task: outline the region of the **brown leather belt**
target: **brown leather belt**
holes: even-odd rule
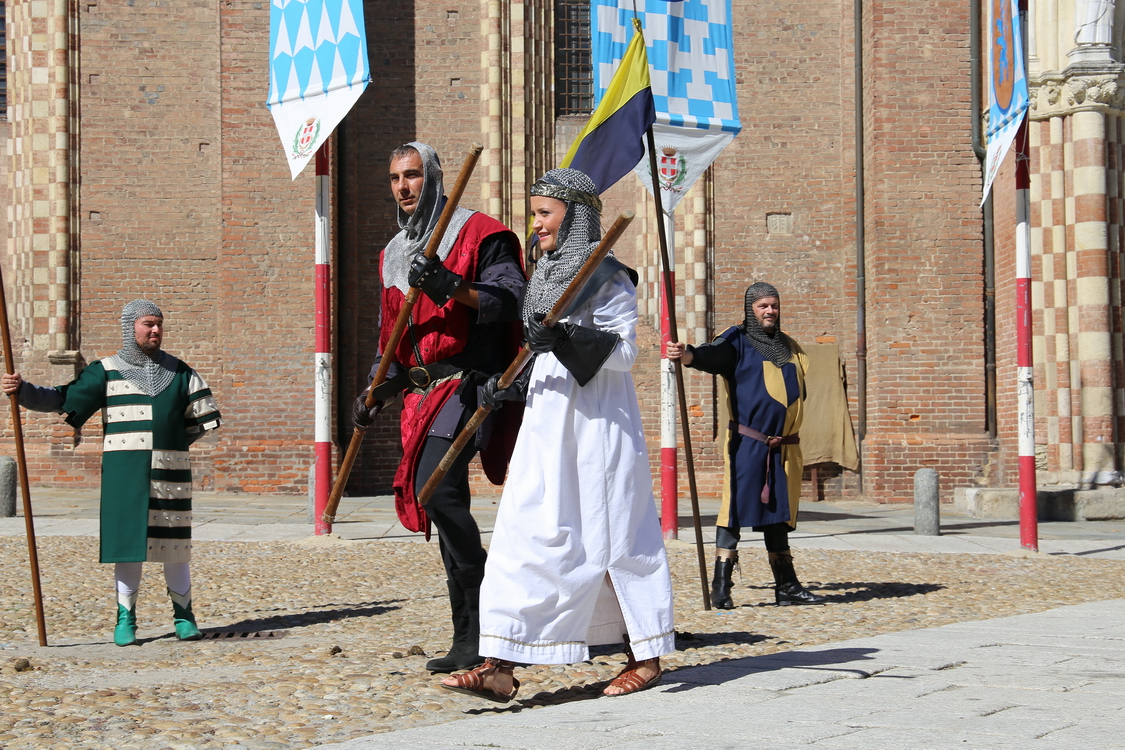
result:
[[[760,499],[762,503],[768,504],[770,497],[770,476],[772,464],[772,454],[775,448],[782,445],[800,444],[799,434],[795,433],[787,436],[768,436],[754,429],[731,420],[728,425],[731,431],[756,440],[767,445],[766,468],[766,476]]]

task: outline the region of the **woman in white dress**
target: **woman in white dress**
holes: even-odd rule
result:
[[[480,655],[488,657],[482,667],[444,679],[442,686],[500,702],[511,701],[519,687],[512,670],[516,664],[578,663],[589,659],[589,646],[625,641],[628,664],[603,692],[608,695],[628,694],[655,685],[661,677],[660,656],[674,651],[671,580],[651,487],[651,477],[637,398],[630,372],[637,356],[635,274],[610,255],[554,328],[541,323],[601,239],[600,202],[591,179],[577,170],[559,169],[548,172],[530,191],[535,234],[544,252],[529,283],[523,306],[526,339],[536,355],[513,387],[498,391],[496,375],[484,388],[484,400],[497,408],[506,400],[526,399],[527,404],[497,518],[481,590]]]

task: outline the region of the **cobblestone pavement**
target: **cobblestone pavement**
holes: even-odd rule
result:
[[[0,694],[6,698],[0,717],[0,748],[144,748],[299,748],[502,711],[518,711],[597,698],[604,683],[620,669],[624,656],[610,647],[598,648],[589,664],[522,669],[519,705],[482,709],[481,701],[443,691],[422,665],[447,647],[450,635],[444,580],[436,545],[331,538],[263,542],[197,541],[193,570],[197,614],[208,639],[193,643],[176,642],[159,566],[148,566],[138,606],[140,647],[117,648],[111,641],[114,607],[111,569],[97,564],[97,540],[88,536],[44,535],[38,541],[50,647],[37,647],[24,538],[0,536],[0,562],[7,573],[0,582]],[[703,612],[695,549],[682,542],[669,543],[676,595],[677,652],[664,660],[671,670],[885,633],[1041,611],[1058,606],[1125,597],[1125,561],[1074,556],[950,554],[799,548],[795,564],[805,583],[831,600],[824,607],[774,607],[764,552],[750,547],[743,552],[741,580],[736,573],[735,611]]]

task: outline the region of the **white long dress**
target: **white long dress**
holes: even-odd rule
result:
[[[481,589],[480,654],[511,661],[538,664],[575,663],[589,659],[588,645],[619,643],[627,633],[636,659],[647,659],[674,651],[674,638],[670,574],[651,487],[651,475],[631,370],[636,358],[635,330],[637,321],[635,288],[622,270],[566,320],[580,325],[617,333],[622,338],[600,371],[582,388],[553,354],[537,356],[529,384],[527,406],[510,464]]]

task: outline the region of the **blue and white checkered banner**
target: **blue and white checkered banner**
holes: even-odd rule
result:
[[[370,80],[362,0],[271,0],[270,86],[267,104],[275,121],[294,179],[359,98]]]
[[[635,6],[644,31],[657,119],[653,128],[657,148],[659,178],[665,210],[670,211],[740,130],[735,82],[731,0],[591,0],[591,29],[594,73],[595,97],[599,102],[631,39]],[[650,190],[652,183],[647,152],[635,171]]]
[[[1024,64],[1021,27],[1018,12],[1017,0],[991,0],[990,24],[989,85],[989,118],[982,204],[986,200],[993,182],[1029,107],[1029,93]]]

